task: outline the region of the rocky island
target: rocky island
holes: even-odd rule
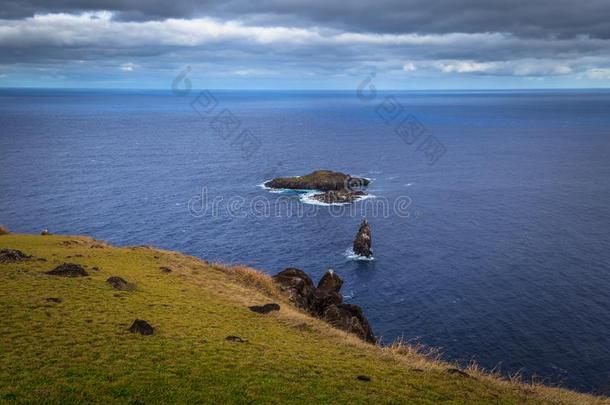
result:
[[[265,183],[265,187],[277,189],[310,190],[317,190],[321,192],[311,197],[316,200],[327,204],[340,203],[351,203],[367,195],[362,189],[368,185],[370,181],[365,178],[352,176],[344,173],[327,170],[318,170],[304,176],[284,177],[275,178]]]

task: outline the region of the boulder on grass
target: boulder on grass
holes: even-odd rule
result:
[[[46,274],[50,275],[68,277],[84,277],[89,276],[85,269],[81,266],[77,264],[71,263],[64,263],[58,266],[52,270],[47,272]]]
[[[119,290],[123,291],[127,291],[134,290],[136,286],[132,283],[128,282],[124,279],[120,277],[116,276],[112,276],[107,279],[106,282],[116,289]]]
[[[13,249],[0,249],[0,263],[6,263],[15,262],[31,258],[31,256],[26,254],[21,251]]]
[[[276,303],[270,303],[260,306],[250,306],[249,309],[254,312],[263,314],[267,314],[273,311],[279,311],[281,306]]]
[[[153,335],[154,333],[154,329],[149,323],[144,320],[137,319],[133,321],[133,322],[129,329],[130,333],[138,333],[142,335]]]

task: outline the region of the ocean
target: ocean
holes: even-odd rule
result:
[[[273,275],[287,267],[299,267],[317,280],[330,267],[344,279],[342,291],[348,301],[362,306],[375,332],[386,344],[397,338],[440,348],[444,358],[466,364],[473,360],[483,366],[587,392],[610,394],[610,90],[522,91],[380,92],[365,95],[352,91],[130,91],[0,89],[0,222],[15,232],[39,233],[44,227],[55,233],[89,235],[119,245],[152,245],[222,262],[247,264]],[[330,169],[370,178],[369,198],[347,206],[314,205],[306,193],[269,191],[260,185],[273,177],[305,174],[318,169]],[[358,260],[348,252],[363,216],[372,226],[374,260]]]

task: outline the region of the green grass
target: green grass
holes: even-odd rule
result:
[[[473,369],[471,378],[446,373],[447,364],[426,359],[408,347],[381,348],[366,344],[294,309],[276,292],[268,277],[246,268],[228,268],[171,252],[142,247],[136,248],[92,247],[101,245],[92,239],[82,237],[15,235],[0,235],[0,248],[14,248],[35,256],[30,260],[0,265],[0,402],[91,403],[361,403],[588,403],[607,403],[605,399],[578,394],[565,390],[505,381]],[[84,278],[66,278],[50,276],[43,273],[64,262],[83,264],[91,276]],[[139,336],[127,331],[135,318],[147,320],[155,329],[154,336]],[[119,276],[138,285],[134,291],[122,292],[115,290],[104,281],[111,276]],[[277,313],[262,315],[250,312],[246,306],[277,301],[283,308]],[[224,340],[227,335],[239,335],[248,343],[232,343]],[[358,381],[356,377],[362,374],[370,376],[371,382]],[[161,273],[160,266],[173,268],[170,274]],[[60,304],[48,301],[49,297],[62,298]]]

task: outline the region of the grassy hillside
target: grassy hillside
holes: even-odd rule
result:
[[[446,371],[451,365],[426,359],[408,346],[381,348],[366,344],[294,309],[279,294],[268,277],[244,267],[228,268],[172,252],[143,247],[115,248],[86,237],[14,235],[0,235],[0,248],[18,249],[34,257],[23,261],[0,264],[0,402],[124,402],[284,403],[488,403],[607,403],[602,399],[562,390],[500,380],[471,368],[468,376]],[[88,277],[70,279],[44,274],[63,262],[82,264],[89,273]],[[156,330],[152,337],[128,332],[133,319],[146,319]],[[134,291],[117,291],[105,281],[111,276],[119,276],[138,285]],[[265,315],[250,312],[248,305],[278,302],[282,310]],[[226,341],[228,335],[238,336],[247,341],[242,343]],[[370,376],[370,381],[359,381],[358,375]],[[171,272],[163,272],[160,267],[169,267]]]

